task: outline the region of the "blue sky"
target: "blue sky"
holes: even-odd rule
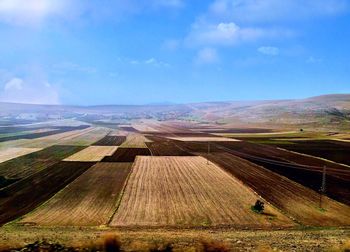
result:
[[[84,105],[107,104],[141,104],[171,102],[176,103],[231,100],[248,100],[301,98],[332,93],[350,93],[350,0],[146,0],[0,0],[0,101],[48,104],[73,104]]]

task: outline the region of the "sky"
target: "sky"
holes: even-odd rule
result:
[[[295,99],[334,93],[350,93],[350,0],[158,0],[0,0],[0,101],[43,104],[95,105],[108,104],[153,104],[240,100]]]

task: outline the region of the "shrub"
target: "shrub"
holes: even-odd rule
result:
[[[256,212],[261,213],[264,211],[264,202],[263,202],[259,200],[258,199],[253,207],[252,205],[252,210]]]
[[[202,242],[203,250],[205,252],[226,252],[230,251],[229,247],[225,244],[222,242],[212,241],[208,242],[204,241]]]

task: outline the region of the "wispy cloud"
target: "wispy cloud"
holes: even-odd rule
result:
[[[262,46],[257,49],[259,53],[266,54],[264,55],[277,56],[279,53],[279,48],[270,46]]]
[[[56,72],[60,73],[73,72],[78,72],[86,74],[93,74],[97,72],[97,70],[95,67],[85,66],[80,65],[75,63],[69,62],[63,62],[61,63],[55,64],[53,67],[53,71]]]
[[[313,64],[318,63],[320,63],[324,60],[322,58],[318,58],[311,56],[305,61],[308,63]]]
[[[43,70],[40,66],[35,66],[29,65],[20,73],[12,73],[6,70],[0,71],[0,101],[5,102],[25,103],[40,104],[60,104],[60,95],[59,88],[48,81],[45,74]]]
[[[254,41],[262,38],[281,37],[289,36],[293,33],[285,30],[272,29],[268,29],[249,27],[239,27],[236,23],[232,22],[226,23],[223,22],[215,24],[208,23],[202,20],[200,20],[192,25],[192,28],[190,33],[185,40],[187,44],[192,45],[212,45],[231,46],[239,43],[244,42]]]
[[[290,20],[298,20],[308,18],[313,18],[323,16],[329,16],[336,15],[345,11],[349,5],[349,1],[345,0],[266,0],[215,0],[210,7],[210,15],[217,16],[228,19],[233,19],[239,22],[268,22]]]
[[[0,22],[6,23],[11,25],[28,26],[40,26],[49,23],[49,21],[62,21],[82,19],[86,22],[91,20],[95,21],[108,20],[119,20],[125,16],[137,14],[146,11],[153,11],[166,8],[167,9],[179,9],[184,6],[183,0],[97,0],[88,1],[82,0],[5,0],[0,0]]]
[[[119,58],[117,60],[122,63],[124,64],[139,65],[145,65],[157,67],[168,67],[172,66],[168,63],[157,59],[153,57],[143,60],[137,59]]]
[[[219,58],[216,49],[212,48],[203,48],[205,49],[201,49],[197,54],[195,61],[196,64],[210,64],[215,63],[219,61]]]

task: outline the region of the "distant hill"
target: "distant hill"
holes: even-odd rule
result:
[[[114,105],[92,106],[72,106],[50,105],[38,105],[6,103],[0,103],[0,114],[1,118],[22,118],[26,115],[31,114],[38,119],[44,119],[49,117],[76,118],[83,120],[116,119],[126,119],[155,118],[161,120],[168,120],[183,119],[232,125],[255,125],[269,127],[316,127],[328,129],[337,128],[346,129],[350,129],[350,94],[331,94],[304,99],[292,100],[241,101],[225,102],[212,102],[185,104],[163,104],[141,105]]]

